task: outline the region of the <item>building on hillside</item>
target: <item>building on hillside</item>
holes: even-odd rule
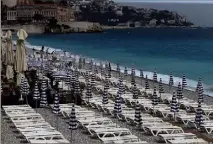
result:
[[[57,8],[57,12],[56,19],[60,22],[65,22],[74,21],[75,17],[74,15],[74,11],[73,8],[65,7],[59,7]]]
[[[35,4],[34,6],[33,15],[38,14],[43,16],[45,20],[53,18],[57,16],[57,5],[53,4]]]
[[[17,11],[15,10],[8,10],[7,13],[7,21],[16,21],[17,19]]]

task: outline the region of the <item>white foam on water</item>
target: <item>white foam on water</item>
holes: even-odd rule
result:
[[[84,57],[85,58],[87,63],[89,63],[91,59],[97,66],[100,66],[100,61],[101,63],[102,61],[103,67],[105,63],[108,63],[108,61],[103,61],[96,59],[87,57],[80,55],[76,55],[69,52],[66,52],[66,56],[73,58],[75,58],[78,63],[80,57]],[[187,83],[187,85],[186,89],[190,90],[195,91],[195,90],[197,86],[197,81],[195,80],[190,79],[186,79]],[[49,47],[44,46],[44,50],[48,50],[46,49],[49,48],[48,51],[48,52],[52,53],[54,50],[58,55],[63,56],[64,56],[63,50],[61,49],[57,49],[50,47]],[[168,84],[169,82],[169,77],[171,76],[164,74],[159,74],[158,72],[158,81],[159,81],[161,77],[162,81],[164,84]],[[213,96],[213,92],[209,90],[210,86],[203,84],[204,90],[204,94],[211,96]],[[174,84],[174,86],[178,87],[179,81],[180,83],[182,82],[182,78],[173,76]],[[33,48],[40,51],[42,46],[38,46],[32,45],[28,42],[26,42],[26,47],[33,49],[31,48]],[[153,72],[147,71],[143,71],[144,77],[147,75],[148,79],[153,79]],[[111,63],[111,66],[112,70],[116,70],[117,68],[116,64]],[[136,76],[140,76],[140,71],[136,69],[135,68],[135,72]],[[123,74],[124,70],[124,66],[120,66],[121,71]],[[129,75],[131,72],[131,68],[127,68]]]

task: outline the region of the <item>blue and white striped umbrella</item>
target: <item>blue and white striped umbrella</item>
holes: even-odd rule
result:
[[[91,100],[92,96],[92,87],[90,82],[88,82],[87,85],[86,98],[87,100],[88,98],[88,102],[90,98]]]
[[[135,76],[131,75],[131,86],[134,86],[136,82],[135,81]]]
[[[115,101],[114,110],[115,114],[121,114],[122,113],[121,104],[121,98],[119,93],[117,93]]]
[[[203,93],[204,91],[201,78],[199,78],[196,89],[196,90],[198,93],[200,88]]]
[[[131,74],[134,78],[135,75],[135,69],[133,65],[132,64]]]
[[[120,82],[119,85],[119,94],[122,95],[125,93],[125,88],[123,82]]]
[[[125,77],[128,76],[128,71],[126,66],[125,65],[124,71],[124,75]]]
[[[54,104],[53,109],[53,113],[58,114],[59,114],[60,110],[59,97],[57,90],[54,97]]]
[[[93,72],[91,75],[91,86],[94,87],[95,85],[95,74]]]
[[[132,93],[133,91],[133,99],[138,99],[138,90],[136,84],[133,86]]]
[[[86,71],[85,76],[85,82],[88,82],[89,80],[89,73],[90,72]]]
[[[98,68],[95,62],[94,69],[94,73],[97,74],[98,74]]]
[[[156,91],[156,87],[154,87],[154,89],[152,99],[152,104],[153,106],[158,105],[159,101]]]
[[[179,112],[179,108],[176,96],[175,92],[173,92],[172,100],[171,104],[171,108],[170,111],[175,113],[178,112]]]
[[[169,83],[169,87],[173,86],[174,84],[174,82],[172,72],[170,74]]]
[[[143,78],[144,78],[143,70],[141,68],[140,70],[140,77]]]
[[[41,86],[41,94],[40,103],[40,107],[46,107],[47,105],[47,94],[46,96],[47,85],[46,80],[43,78]]]
[[[164,89],[161,77],[159,83],[159,90],[160,96],[163,92],[164,94]]]
[[[135,116],[134,120],[137,126],[140,126],[144,123],[142,122],[141,109],[139,103],[139,102],[136,103],[135,112]]]
[[[145,85],[145,90],[146,90],[150,89],[148,79],[148,78],[146,74]]]
[[[81,92],[79,80],[76,80],[74,86],[74,95],[77,96],[81,94]]]
[[[40,98],[40,91],[39,90],[37,81],[36,80],[33,92],[33,99],[35,100],[39,100]]]
[[[106,105],[107,103],[108,105],[108,91],[106,87],[104,87],[104,90],[102,100],[102,104]]]
[[[92,72],[93,68],[93,62],[94,61],[90,60],[89,67],[89,72]]]
[[[203,90],[200,86],[198,89],[198,102],[204,102],[204,99]]]
[[[120,65],[118,63],[116,69],[119,74],[120,72]]]
[[[26,78],[24,78],[22,82],[23,82],[21,85],[21,91],[22,95],[28,95],[29,93],[29,86],[28,82]]]
[[[107,69],[108,73],[108,78],[111,78],[111,66],[109,62],[108,71]]]
[[[156,69],[153,74],[153,81],[156,82],[157,82],[157,74]]]
[[[75,84],[76,78],[74,73],[72,73],[70,80],[70,90],[74,90],[74,86]]]
[[[183,93],[181,85],[181,83],[179,82],[177,90],[177,98],[179,99],[183,99]]]
[[[77,122],[75,110],[74,104],[73,107],[72,107],[69,121],[69,129],[72,130],[76,130],[77,128]]]
[[[184,73],[182,79],[182,89],[184,89],[187,85],[186,77]]]
[[[105,86],[107,90],[110,88],[110,83],[108,77],[107,79],[107,75],[106,75],[105,79],[104,83],[105,82],[104,86]]]
[[[79,78],[79,72],[77,68],[74,70],[75,77],[78,78]]]
[[[201,102],[198,102],[198,106],[196,110],[195,122],[198,127],[199,129],[202,123],[203,125],[203,111],[201,107]]]
[[[123,82],[123,78],[122,75],[119,75],[119,83],[122,82]]]
[[[105,72],[103,66],[101,68],[101,76],[105,76]]]

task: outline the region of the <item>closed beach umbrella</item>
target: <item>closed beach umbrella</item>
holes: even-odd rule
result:
[[[105,72],[102,64],[101,69],[101,76],[105,76]]]
[[[26,78],[22,77],[21,84],[20,85],[21,91],[21,95],[26,97],[26,101],[27,100],[27,96],[29,93],[29,86],[28,82]],[[27,101],[27,103],[28,103],[28,102]]]
[[[89,67],[89,72],[92,72],[93,68],[93,62],[94,61],[90,60]]]
[[[81,92],[79,80],[76,80],[75,83],[74,92],[75,102],[77,105],[77,97],[80,97],[81,96]]]
[[[198,106],[196,110],[195,122],[198,128],[199,130],[202,123],[203,125],[203,111],[201,107],[201,102],[198,102]]]
[[[141,86],[143,84],[142,81],[142,80],[144,77],[143,71],[144,70],[140,69],[140,74],[141,82]]]
[[[198,102],[204,102],[204,98],[203,91],[201,87],[199,87],[198,90]]]
[[[111,76],[111,64],[109,62],[108,71],[108,77],[110,80]]]
[[[110,88],[109,78],[108,80],[107,76],[106,74],[105,81],[105,86],[107,90]]]
[[[85,82],[88,82],[89,80],[89,73],[90,72],[86,71],[85,76]]]
[[[72,73],[70,81],[70,90],[74,90],[74,86],[75,84],[76,78],[74,73]]]
[[[131,86],[134,86],[135,84],[135,76],[131,75]]]
[[[141,113],[141,109],[138,101],[137,101],[135,109],[135,116],[134,120],[137,126],[139,127],[143,124],[142,119]]]
[[[132,64],[131,74],[134,78],[135,75],[135,70],[133,65]]]
[[[95,75],[96,74],[92,73],[91,78],[91,86],[94,87],[95,85]]]
[[[125,65],[124,71],[124,75],[125,77],[128,76],[128,71],[126,66]]]
[[[89,81],[87,84],[86,98],[87,100],[88,98],[88,102],[92,97],[92,87]]]
[[[182,89],[184,89],[187,85],[186,77],[184,73],[182,79]]]
[[[104,105],[108,104],[108,91],[106,87],[104,87],[104,90],[102,100],[102,104]]]
[[[157,73],[155,68],[153,75],[153,81],[156,82],[157,82]]]
[[[117,115],[122,113],[121,104],[121,98],[119,93],[117,93],[115,101],[114,110],[114,111],[116,115],[117,117]]]
[[[15,66],[15,69],[18,74],[17,75],[17,85],[21,84],[20,83],[21,77],[20,73],[22,73],[27,70],[26,54],[25,44],[24,42],[26,39],[28,35],[25,31],[26,30],[20,29],[17,33],[18,38],[16,48]]]
[[[125,88],[123,82],[120,82],[119,85],[119,94],[122,95],[125,93]]]
[[[179,108],[176,96],[175,92],[173,92],[172,100],[171,104],[171,108],[170,111],[174,113],[174,118],[176,121],[176,117],[175,116],[178,111],[179,113]]]
[[[41,85],[41,94],[40,103],[40,107],[46,107],[48,103],[47,102],[47,96],[46,92],[47,88],[46,80],[43,78]]]
[[[97,74],[98,74],[98,69],[96,64],[95,62],[94,69],[94,73]]]
[[[120,75],[120,65],[118,63],[116,68],[118,76]]]
[[[71,142],[72,140],[72,131],[77,129],[77,122],[75,110],[74,104],[73,107],[72,107],[69,121],[69,128],[71,131]]]
[[[164,93],[164,87],[163,86],[162,79],[160,77],[159,86],[159,90],[160,96],[161,98],[161,94]]]
[[[154,90],[152,98],[153,112],[155,113],[154,107],[157,105],[158,105],[159,101],[156,91],[156,87],[154,87]]]
[[[201,78],[199,78],[196,89],[197,93],[199,90],[200,88],[203,93],[204,91]]]
[[[179,82],[177,90],[177,96],[178,100],[183,99],[183,93],[181,85],[181,83]]]
[[[132,93],[133,91],[133,99],[138,99],[138,90],[136,84],[133,86]]]
[[[82,69],[83,65],[83,62],[81,57],[79,58],[78,69]]]
[[[119,82],[123,82],[123,78],[122,75],[119,75]]]
[[[36,110],[37,108],[37,102],[40,98],[40,94],[37,81],[36,80],[33,92],[33,99],[36,100]]]
[[[11,31],[7,31],[6,35],[6,39],[7,45],[6,43],[5,58],[5,63],[7,66],[6,71],[6,75],[7,79],[13,79],[14,74],[13,73],[13,69],[14,59],[12,45],[12,33]]]
[[[145,85],[145,90],[146,90],[150,89],[148,79],[146,74]]]
[[[172,72],[170,73],[169,84],[169,91],[171,88],[174,84],[174,82]]]
[[[152,97],[152,104],[153,106],[158,105],[159,100],[157,95],[156,88],[155,86],[154,89]]]
[[[55,114],[59,114],[60,110],[59,97],[57,90],[55,93],[54,100],[53,113]]]

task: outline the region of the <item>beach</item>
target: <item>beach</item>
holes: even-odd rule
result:
[[[5,121],[3,116],[1,126],[2,124],[2,140],[3,140],[2,144],[18,144],[20,143],[18,139],[16,137],[15,139],[16,134],[12,132],[12,128],[9,128],[10,124]],[[97,144],[101,142],[97,139],[93,139],[83,132],[82,131],[81,129],[78,129],[73,132],[74,142],[73,140],[72,144]],[[131,130],[131,132],[137,136],[139,136],[141,140],[144,140],[150,143],[155,144],[156,142],[154,137],[145,135],[142,133],[140,133],[131,126],[130,126],[123,122],[112,119],[115,122],[119,125],[123,127],[126,127]],[[45,117],[47,122],[51,125],[56,128],[56,121],[55,116],[50,109],[45,109],[39,108],[38,111],[43,117]],[[58,119],[59,133],[60,131],[64,137],[69,140],[70,138],[70,132],[68,128],[68,125],[65,120],[61,117]],[[184,89],[183,94],[184,97],[197,101],[198,99],[198,94],[194,91]],[[163,84],[164,88],[164,92],[169,93],[175,92],[178,90],[177,89],[176,85],[171,87],[171,89],[170,90],[168,84]],[[213,101],[213,97],[212,96],[204,95],[204,103],[209,104],[207,105],[212,105]],[[158,90],[158,84],[160,84],[152,81],[153,80],[147,80],[149,81],[149,85],[153,90],[154,86],[156,86]],[[145,80],[144,78],[138,78],[140,77],[136,76],[136,83],[141,84],[141,79],[142,79],[142,85],[145,86]],[[114,65],[112,61],[113,68],[112,75],[115,76],[117,75],[117,72],[115,72],[115,63]],[[32,47],[28,47],[27,52],[31,54],[32,54]],[[102,113],[96,110],[92,109],[91,109],[100,115]],[[149,72],[149,79],[151,78],[153,73]],[[73,54],[71,50],[66,52],[71,52],[73,56],[77,52],[73,52]],[[203,138],[206,139],[206,135],[205,134],[200,136]],[[130,76],[128,76],[127,78],[126,76],[126,80],[130,81]],[[87,63],[85,68],[87,69],[89,64]],[[96,61],[97,65],[101,61]],[[168,82],[164,78],[164,83]],[[180,77],[179,79],[174,81],[180,81]],[[77,58],[80,55],[76,55]],[[130,65],[129,67],[129,73],[130,71]],[[60,51],[63,53],[63,50]],[[86,61],[89,62],[89,59]],[[39,51],[38,46],[37,49]],[[137,74],[138,76],[138,72],[137,70]],[[166,74],[169,75],[169,73]],[[99,69],[100,71],[100,66]]]

